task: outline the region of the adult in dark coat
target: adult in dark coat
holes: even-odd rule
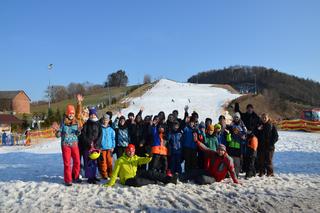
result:
[[[251,132],[255,132],[258,125],[261,121],[258,115],[254,112],[254,108],[252,104],[248,104],[246,108],[246,112],[244,113],[240,111],[239,103],[235,103],[235,112],[239,112],[241,116],[241,119],[244,123],[249,133]]]
[[[275,149],[275,144],[278,140],[278,133],[276,128],[272,123],[268,115],[269,114],[264,113],[261,117],[262,122],[260,126],[258,128],[258,138],[259,142],[258,149],[258,155],[259,175],[260,177],[264,175],[267,171],[267,176],[274,176],[273,166],[272,159],[273,161],[273,156]]]

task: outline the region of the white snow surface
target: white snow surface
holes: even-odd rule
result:
[[[141,107],[145,108],[143,115],[157,115],[160,111],[164,111],[167,117],[173,110],[178,109],[180,117],[184,116],[184,107],[188,105],[190,114],[194,111],[198,112],[200,121],[208,117],[217,120],[220,114],[225,114],[222,106],[240,96],[239,94],[232,94],[226,89],[214,87],[212,85],[208,84],[179,83],[165,79],[162,79],[152,88],[140,97],[130,100],[130,105],[131,106],[121,111],[126,116],[130,112],[138,113]]]
[[[63,182],[63,168],[61,151],[59,139],[46,140],[30,147],[0,147],[0,212],[136,212],[319,212],[320,205],[319,201],[320,193],[320,133],[288,132],[279,131],[280,138],[276,145],[276,150],[274,158],[275,177],[270,178],[264,177],[257,177],[247,180],[240,178],[241,185],[233,184],[231,180],[227,179],[222,182],[204,186],[196,185],[192,183],[184,184],[180,182],[176,185],[170,184],[165,186],[161,185],[150,185],[139,188],[127,187],[118,184],[112,188],[106,188],[99,185],[75,184],[71,187],[64,187]],[[162,95],[157,100],[154,96],[155,105],[163,110],[170,111],[163,108],[170,107],[162,102]],[[220,112],[220,102],[213,111]],[[208,105],[208,101],[202,101],[202,105]],[[184,84],[177,83],[177,87]],[[197,109],[206,109],[203,106]],[[208,116],[204,112],[202,116]],[[212,88],[207,86],[208,91]],[[194,101],[194,96],[190,96]],[[130,109],[135,110],[135,106]]]

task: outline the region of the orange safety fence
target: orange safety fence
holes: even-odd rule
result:
[[[23,134],[11,133],[4,136],[3,135],[2,133],[0,136],[0,145],[6,145],[10,146],[15,145],[31,145],[31,143],[36,142],[40,139],[44,139],[53,138],[55,137],[55,130],[54,130],[51,128],[47,129],[34,131],[30,131],[28,135]]]
[[[33,140],[31,139],[47,138],[51,138],[55,137],[55,130],[51,128],[42,130],[34,131],[30,131],[30,139]]]
[[[292,130],[299,131],[316,132],[320,132],[320,121],[310,121],[299,119],[295,119],[297,120],[285,120],[281,121],[278,123],[278,127],[282,130]]]

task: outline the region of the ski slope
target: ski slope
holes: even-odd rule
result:
[[[144,94],[143,96],[129,100],[130,107],[121,111],[126,117],[129,112],[138,113],[141,107],[145,108],[143,115],[157,115],[160,111],[164,111],[167,117],[173,110],[178,109],[180,117],[184,117],[184,107],[188,105],[190,114],[194,111],[198,112],[199,116],[199,119],[204,121],[208,117],[217,120],[219,115],[227,113],[223,111],[223,105],[240,96],[239,94],[232,94],[226,89],[214,87],[209,84],[201,84],[179,83],[165,79],[162,79],[151,89]]]
[[[276,177],[270,178],[262,178],[256,177],[249,180],[240,179],[242,185],[235,185],[228,178],[223,182],[205,186],[199,186],[191,183],[185,184],[179,182],[177,185],[170,184],[166,186],[158,185],[152,185],[136,188],[117,185],[112,188],[105,188],[99,185],[75,184],[71,187],[64,187],[63,182],[63,168],[60,144],[58,139],[46,140],[30,147],[0,147],[0,212],[105,212],[109,211],[116,212],[170,212],[174,211],[181,212],[318,212],[320,207],[319,201],[320,193],[320,134],[299,132],[285,132],[279,131],[280,138],[277,144],[274,160]],[[208,85],[203,86],[175,83],[171,81],[163,80],[140,99],[130,100],[136,102],[123,112],[138,111],[142,104],[145,108],[145,115],[157,113],[159,109],[169,112],[176,108],[182,110],[180,106],[168,102],[165,96],[159,96],[158,92],[168,90],[167,85],[178,90],[182,87],[189,88],[189,97],[170,96],[169,102],[173,97],[182,103],[185,98],[189,98],[196,103],[198,91],[209,94],[215,91],[222,91],[226,96],[213,98],[209,96],[210,100],[199,102],[199,109],[204,109],[203,113],[199,111],[201,119],[220,112],[224,101],[229,101],[233,95],[218,88],[213,88]],[[159,107],[154,111],[148,111],[150,106]],[[212,109],[206,108],[210,101]],[[153,104],[149,104],[149,100],[153,100]]]

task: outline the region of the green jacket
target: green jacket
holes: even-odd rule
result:
[[[216,151],[218,147],[219,144],[218,139],[215,135],[210,135],[206,134],[205,139],[205,145],[211,150]]]
[[[120,179],[120,183],[124,185],[127,179],[132,178],[136,176],[137,169],[139,165],[141,165],[149,163],[152,159],[152,157],[140,157],[136,155],[132,156],[134,157],[129,157],[125,154],[124,154],[116,161],[115,165],[111,178],[107,186],[113,186],[116,182],[118,175]]]

